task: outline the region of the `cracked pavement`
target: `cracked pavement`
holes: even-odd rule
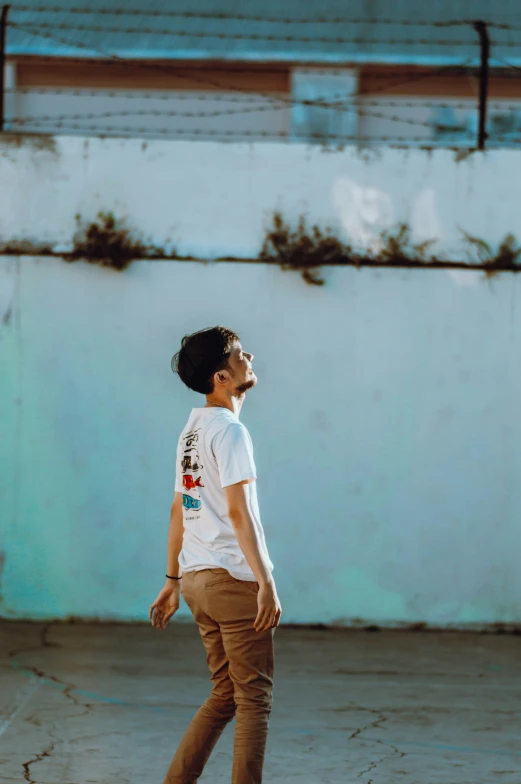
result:
[[[349,784],[489,784],[494,781],[510,784],[521,783],[521,641],[517,636],[421,632],[314,630],[282,627],[276,634],[276,690],[265,769],[266,784]],[[144,625],[53,624],[0,622],[0,783],[43,784],[120,784],[161,782],[186,725],[210,690],[204,653],[195,625],[175,621],[163,633]],[[225,782],[230,780],[233,724],[227,728],[200,782]]]

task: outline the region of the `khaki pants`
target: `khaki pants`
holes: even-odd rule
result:
[[[216,743],[228,722],[235,716],[236,720],[232,784],[259,784],[262,780],[262,771],[272,700],[274,658],[273,651],[273,629],[258,633],[254,630],[253,625],[257,612],[258,583],[236,580],[225,569],[206,569],[184,574],[182,580],[183,595],[198,625],[206,650],[213,688],[210,695],[193,719],[170,765],[164,784],[191,784],[197,782]]]

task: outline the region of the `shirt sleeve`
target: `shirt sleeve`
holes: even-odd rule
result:
[[[221,484],[223,488],[243,481],[257,478],[253,454],[253,448],[250,436],[245,426],[238,422],[228,424],[222,431],[215,436],[213,443],[213,452],[215,456],[219,472]]]
[[[181,470],[181,451],[179,443],[176,452],[175,475],[175,492],[183,493],[183,488]]]

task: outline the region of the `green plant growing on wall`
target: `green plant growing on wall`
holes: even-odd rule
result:
[[[468,254],[470,261],[476,256],[483,267],[485,272],[488,277],[492,277],[502,270],[508,270],[521,271],[521,266],[518,261],[521,255],[521,247],[517,245],[516,237],[510,233],[505,236],[495,250],[489,243],[462,230],[462,233],[466,241],[468,248]]]
[[[112,212],[99,212],[96,221],[84,226],[81,221],[81,216],[77,215],[76,220],[78,228],[76,233],[72,252],[64,257],[69,261],[84,260],[88,262],[119,270],[126,269],[133,260],[148,258],[163,258],[167,255],[164,250],[156,246],[146,245],[142,238],[131,232],[122,219],[117,219]]]

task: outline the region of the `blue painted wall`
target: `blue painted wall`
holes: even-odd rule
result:
[[[472,271],[329,269],[325,288],[307,286],[298,275],[263,264],[172,262],[136,262],[124,273],[53,259],[0,259],[0,524],[4,561],[1,611],[6,617],[143,619],[163,580],[177,436],[191,406],[201,402],[170,373],[170,359],[184,333],[213,323],[228,323],[240,332],[245,346],[254,353],[260,384],[248,397],[243,416],[255,443],[261,510],[287,622],[350,622],[359,619],[388,623],[418,621],[455,624],[521,620],[521,573],[518,562],[521,533],[520,447],[521,333],[517,302],[520,278],[506,273],[489,280]]]

